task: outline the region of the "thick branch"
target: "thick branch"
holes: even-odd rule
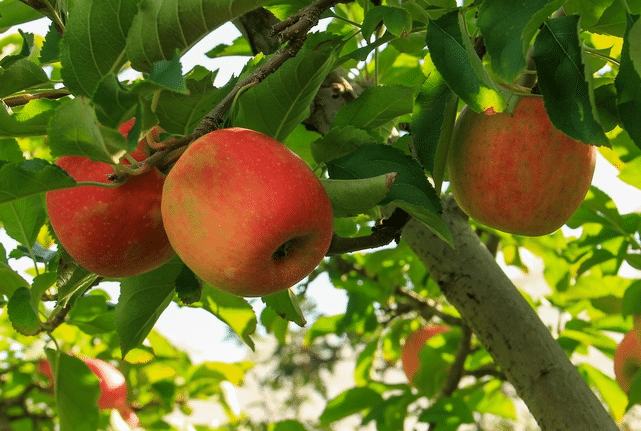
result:
[[[453,234],[455,249],[440,239],[425,226],[416,220],[410,220],[403,232],[403,237],[425,265],[450,303],[456,307],[462,317],[495,360],[526,404],[543,431],[589,430],[614,431],[618,430],[612,419],[571,363],[564,352],[535,312],[511,282],[470,227],[466,217],[450,195],[444,198],[444,219]]]

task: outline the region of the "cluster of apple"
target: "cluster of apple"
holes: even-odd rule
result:
[[[553,232],[567,222],[583,201],[591,184],[596,162],[596,148],[574,140],[554,127],[545,110],[542,97],[526,96],[518,100],[513,113],[493,113],[489,115],[477,113],[465,107],[458,118],[452,139],[448,162],[451,187],[459,205],[470,217],[485,225],[507,233],[532,236],[546,235]]]
[[[306,163],[278,141],[255,131],[238,128],[228,128],[212,132],[193,142],[166,175],[155,167],[142,174],[131,177],[121,186],[109,188],[89,185],[49,192],[46,197],[47,208],[52,227],[61,245],[82,267],[105,277],[120,278],[139,275],[161,266],[176,254],[203,280],[219,289],[241,296],[262,296],[288,288],[307,276],[319,263],[329,248],[333,231],[333,215],[329,198],[320,181]],[[112,165],[77,156],[63,156],[55,162],[77,181],[107,182],[107,176],[113,172]],[[154,128],[131,155],[138,162],[148,157],[147,139],[157,140],[160,132]],[[134,126],[134,118],[118,128],[125,137]]]
[[[636,372],[641,369],[641,314],[634,315],[634,328],[626,333],[624,337],[617,347],[614,356],[614,370],[616,380],[621,388],[625,393],[629,393],[633,378]]]
[[[100,359],[87,357],[80,358],[98,378],[100,387],[100,396],[98,400],[98,408],[102,410],[109,409],[116,409],[131,428],[140,427],[140,420],[136,414],[127,403],[127,386],[125,378],[119,370],[112,365]],[[37,362],[37,369],[39,373],[49,378],[54,384],[55,382],[50,363],[44,359]]]

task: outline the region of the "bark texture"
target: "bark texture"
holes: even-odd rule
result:
[[[444,196],[444,219],[453,234],[456,250],[452,248],[429,230],[426,226],[414,219],[406,225],[402,236],[424,264],[450,303],[456,307],[463,319],[494,358],[544,431],[556,430],[560,431],[583,430],[618,431],[617,427],[604,407],[579,374],[557,342],[535,312],[498,265],[493,257],[470,227],[467,217],[458,207],[452,195]]]

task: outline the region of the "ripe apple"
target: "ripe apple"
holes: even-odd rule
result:
[[[449,174],[452,190],[462,210],[478,222],[501,231],[516,234],[534,236],[549,234],[563,225],[580,206],[590,186],[595,168],[596,148],[574,140],[561,132],[553,126],[546,113],[542,97],[523,97],[518,102],[513,113],[478,114],[465,106],[457,121],[453,135],[448,160]]]
[[[423,346],[433,337],[439,334],[447,332],[452,328],[444,325],[427,325],[414,332],[406,339],[401,351],[402,368],[411,384],[414,376],[419,368],[420,362],[419,353]]]
[[[82,267],[102,276],[114,278],[128,277],[142,274],[158,267],[169,260],[174,254],[163,227],[160,207],[162,190],[165,177],[158,169],[152,168],[149,172],[129,178],[124,184],[114,188],[105,188],[97,186],[85,186],[51,191],[46,194],[47,209],[53,230],[64,248]],[[109,164],[78,156],[62,156],[55,162],[77,181],[90,181],[108,183],[107,175],[113,172],[113,167]],[[144,137],[132,156],[139,161],[146,157]],[[121,125],[120,130],[125,136],[133,125],[133,119]]]
[[[192,143],[169,172],[163,191],[162,214],[168,236],[172,245],[185,264],[201,279],[219,289],[240,296],[264,296],[290,287],[308,275],[323,258],[329,247],[333,231],[333,215],[329,198],[320,181],[306,163],[278,141],[261,133],[241,128],[229,128],[211,132]]]
[[[624,392],[628,393],[633,378],[635,374],[641,367],[641,345],[637,332],[631,329],[624,337],[616,349],[614,356],[614,367],[615,377],[619,385]]]

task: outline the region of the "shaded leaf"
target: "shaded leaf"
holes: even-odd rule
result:
[[[33,308],[30,301],[30,290],[26,287],[18,287],[10,298],[7,307],[8,315],[12,325],[18,332],[24,335],[36,335],[41,330],[41,324],[37,312]]]
[[[379,393],[368,387],[354,387],[343,392],[333,399],[328,402],[323,412],[319,418],[321,425],[326,426],[334,422],[362,411],[374,408],[384,401]]]
[[[589,63],[585,62],[578,34],[579,16],[569,16],[547,20],[535,40],[533,57],[537,70],[539,87],[544,98],[546,110],[554,126],[572,138],[588,144],[609,146],[609,142],[598,120],[593,103],[594,97],[592,88],[589,82],[591,78]]]
[[[641,125],[639,121],[641,117],[641,77],[638,70],[635,66],[632,58],[639,58],[639,53],[632,51],[633,42],[631,40],[633,30],[638,34],[641,30],[634,30],[640,26],[639,15],[627,15],[627,28],[622,50],[620,68],[615,80],[615,84],[617,91],[617,106],[620,118],[624,128],[635,143],[641,149]]]
[[[6,203],[44,192],[61,188],[72,187],[77,182],[59,167],[41,159],[31,159],[20,163],[4,163],[0,162],[0,203]]]
[[[363,213],[378,204],[386,195],[393,184],[396,177],[396,173],[389,173],[370,178],[357,179],[351,180],[321,180],[330,198],[334,217],[351,217]]]
[[[302,327],[307,323],[299,304],[298,298],[291,289],[287,289],[280,292],[264,296],[261,298],[264,303],[274,311],[275,311],[277,315],[284,319],[291,321]]]
[[[42,68],[26,58],[17,61],[7,68],[0,70],[0,97],[4,97],[12,94],[49,81],[48,77]]]

